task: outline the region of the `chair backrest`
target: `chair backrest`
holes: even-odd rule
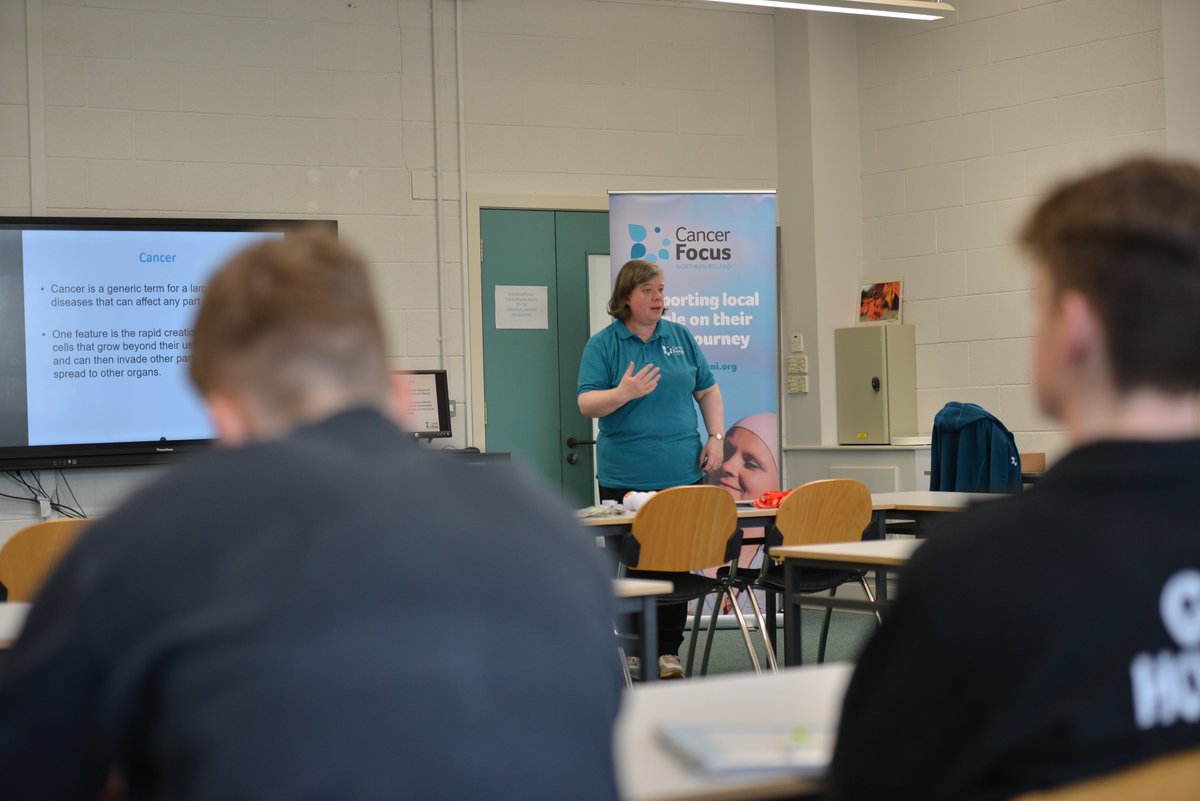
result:
[[[1046,454],[1043,452],[1023,452],[1019,453],[1022,472],[1040,473],[1046,471]]]
[[[37,591],[55,564],[69,549],[85,525],[91,521],[75,519],[62,519],[38,522],[22,528],[9,538],[0,550],[0,583],[7,589],[7,601],[31,602]]]
[[[780,505],[775,521],[775,526],[782,536],[786,546],[859,541],[871,518],[872,504],[870,492],[863,483],[850,479],[830,479],[810,482],[794,489]]]
[[[1114,773],[1081,781],[1050,790],[1026,794],[1013,801],[1190,801],[1197,797],[1197,789],[1200,785],[1200,749],[1191,749],[1144,762]]]
[[[632,532],[640,547],[636,567],[640,570],[687,572],[725,564],[730,561],[730,538],[737,529],[736,505],[731,495],[722,488],[714,486],[684,486],[663,490],[648,499],[638,510],[632,524]]]

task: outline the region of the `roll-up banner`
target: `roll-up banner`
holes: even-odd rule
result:
[[[726,457],[721,469],[710,475],[710,480],[726,488],[737,500],[752,500],[767,490],[779,490],[781,460],[778,419],[776,192],[772,191],[630,192],[609,191],[611,268],[613,281],[625,261],[638,258],[656,263],[664,273],[666,311],[664,317],[687,327],[707,357],[723,396],[726,428]],[[708,438],[697,409],[701,439]]]

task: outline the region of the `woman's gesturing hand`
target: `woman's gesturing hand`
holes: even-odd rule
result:
[[[640,371],[634,372],[634,362],[631,361],[619,385],[620,389],[630,400],[646,396],[656,388],[660,377],[660,369],[652,364],[645,365]]]

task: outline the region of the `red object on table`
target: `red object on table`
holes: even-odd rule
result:
[[[771,509],[778,508],[781,502],[793,491],[789,489],[784,491],[769,491],[765,492],[757,499],[753,503],[754,507],[762,509]]]

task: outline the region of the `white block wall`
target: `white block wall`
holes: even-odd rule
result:
[[[904,279],[905,321],[917,325],[918,409],[921,432],[928,433],[937,410],[949,400],[976,402],[996,414],[1015,432],[1020,449],[1060,452],[1066,443],[1061,430],[1037,411],[1030,382],[1033,272],[1017,245],[1017,232],[1035,202],[1055,181],[1119,156],[1163,150],[1165,121],[1160,0],[957,0],[957,18],[929,25],[867,21],[859,24],[859,70],[863,164],[864,280]]]
[[[28,214],[30,206],[27,88],[25,25],[24,4],[15,0],[0,0],[0,214]]]
[[[468,190],[478,191],[603,195],[609,188],[774,188],[776,180],[775,112],[772,16],[768,14],[674,6],[652,0],[640,3],[586,0],[470,0],[464,4]]]
[[[0,214],[289,217],[336,217],[343,237],[363,248],[371,261],[395,367],[438,367],[440,319],[435,224],[433,44],[427,0],[32,0],[42,35],[26,40],[26,0],[0,0]],[[772,17],[768,14],[597,0],[465,0],[463,5],[467,188],[475,191],[600,196],[609,188],[774,187],[776,179]],[[446,290],[445,348],[454,397],[464,401],[454,17],[451,0],[437,0],[440,148],[443,161],[443,268]],[[72,484],[89,513],[101,512],[146,476],[142,470],[70,472]],[[41,93],[32,94],[32,113],[44,120],[44,134],[31,143],[28,53],[40,51]],[[32,517],[31,504],[0,499],[0,539]],[[30,162],[44,166],[44,180],[32,186]],[[19,492],[0,477],[0,492]],[[35,197],[45,197],[45,209],[33,209]]]

